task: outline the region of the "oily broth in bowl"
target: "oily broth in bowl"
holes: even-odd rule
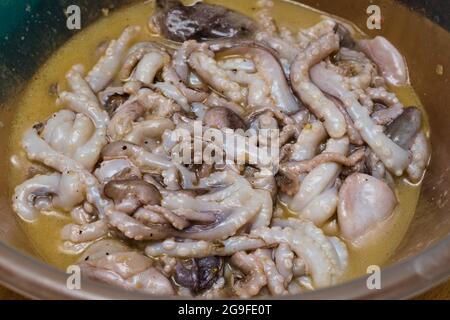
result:
[[[148,30],[147,23],[154,9],[153,0],[133,5],[110,13],[72,38],[45,63],[29,83],[25,90],[15,102],[8,152],[9,163],[8,168],[8,183],[11,197],[13,197],[15,187],[23,182],[27,177],[26,167],[28,166],[25,153],[21,146],[21,141],[25,132],[37,122],[47,118],[53,113],[62,108],[54,103],[57,97],[52,89],[57,83],[60,91],[68,90],[64,75],[76,64],[83,64],[88,71],[94,66],[101,55],[95,53],[100,45],[106,41],[117,38],[128,25],[141,25],[141,30],[134,42],[143,41],[154,41],[164,43],[174,47],[174,43],[164,39]],[[388,260],[402,240],[414,215],[420,192],[420,183],[413,184],[405,178],[397,178],[395,182],[395,192],[398,202],[393,214],[380,225],[381,236],[374,230],[374,240],[356,244],[345,240],[348,252],[348,266],[338,282],[349,280],[366,274],[368,266],[373,265],[383,266]],[[73,220],[67,212],[52,209],[42,212],[35,221],[29,222],[19,219],[21,225],[39,256],[46,262],[62,269],[76,262],[90,243],[70,245],[60,237],[61,229]],[[326,18],[327,14],[291,1],[275,1],[271,14],[279,27],[285,27],[291,30],[297,30],[311,27]],[[423,115],[423,130],[428,137],[429,131],[426,113],[413,88],[409,85],[399,87],[389,86],[389,91],[394,92],[403,105],[419,107]],[[233,9],[255,19],[258,10],[257,1],[247,1],[223,0],[221,1],[204,1]],[[285,210],[284,214],[286,218],[296,215],[280,202],[279,206]],[[327,236],[340,235],[334,228],[323,228]],[[363,32],[355,28],[355,38],[366,38]],[[126,240],[137,249],[141,246]]]

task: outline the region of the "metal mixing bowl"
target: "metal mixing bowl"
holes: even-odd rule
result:
[[[292,297],[309,299],[394,298],[406,298],[424,291],[448,278],[450,274],[450,203],[447,198],[450,188],[450,112],[445,111],[450,105],[449,75],[450,71],[450,33],[444,29],[450,30],[450,4],[447,0],[405,1],[405,6],[393,0],[377,0],[383,12],[383,28],[379,31],[366,31],[366,9],[374,1],[366,0],[305,0],[306,4],[351,20],[372,36],[379,34],[386,36],[406,55],[411,72],[412,82],[428,112],[432,131],[433,159],[425,180],[418,208],[407,235],[388,265],[382,272],[382,290],[367,290],[365,277],[338,286]],[[66,29],[64,8],[72,4],[78,4],[83,10],[84,25],[93,21],[101,15],[101,8],[113,8],[133,2],[132,0],[89,1],[85,0],[15,0],[0,3],[0,103],[19,94],[28,80],[49,55],[74,33]],[[83,282],[83,290],[67,290],[66,285],[67,274],[39,261],[36,257],[25,236],[18,226],[10,206],[10,199],[6,190],[8,175],[7,159],[2,159],[0,154],[0,267],[0,283],[31,298],[122,298],[143,299],[151,297],[138,293],[125,291],[89,281]],[[0,107],[1,132],[0,150],[6,150],[11,120],[15,112],[14,108]],[[444,74],[440,75],[435,71],[438,65],[443,66]]]

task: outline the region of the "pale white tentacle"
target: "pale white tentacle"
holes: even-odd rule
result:
[[[140,32],[141,28],[137,26],[130,26],[125,29],[120,37],[116,40],[111,41],[105,53],[89,73],[86,78],[87,81],[94,92],[96,93],[104,89],[111,81],[119,69],[120,67],[121,59],[124,55],[129,44],[138,34]]]
[[[309,72],[312,67],[328,56],[339,48],[339,37],[334,34],[328,34],[310,45],[306,50],[298,55],[291,68],[291,79],[293,87],[299,97],[319,119],[323,120],[328,133],[333,138],[341,138],[346,132],[346,123],[344,117],[337,107],[335,106],[333,102],[326,98],[319,88],[311,81]]]
[[[360,133],[363,139],[372,149],[391,172],[400,177],[410,162],[408,152],[397,145],[383,133],[383,128],[376,125],[370,116],[368,110],[361,106],[354,94],[346,89],[343,85],[342,77],[334,72],[325,68],[324,66],[319,64],[314,67],[311,71],[311,75],[314,81],[321,89],[329,94],[334,96],[342,101],[346,108],[354,123],[356,128]]]

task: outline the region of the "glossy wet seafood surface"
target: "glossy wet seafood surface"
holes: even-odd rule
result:
[[[194,4],[160,0],[131,6],[107,16],[72,39],[44,65],[21,98],[11,148],[11,204],[30,240],[45,261],[62,268],[76,263],[87,277],[130,290],[140,290],[153,295],[197,296],[207,298],[275,296],[296,294],[334,285],[364,274],[369,265],[382,265],[398,246],[414,213],[420,186],[431,155],[426,115],[408,80],[407,60],[386,38],[369,39],[349,22],[325,15],[300,5],[281,1],[216,1]]]

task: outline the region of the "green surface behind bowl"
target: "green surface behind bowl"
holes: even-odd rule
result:
[[[22,90],[26,80],[30,78],[41,64],[45,62],[52,53],[71,36],[78,30],[69,30],[66,25],[66,17],[65,12],[68,6],[77,5],[81,8],[82,28],[88,25],[102,15],[102,8],[110,9],[133,2],[133,0],[100,0],[96,1],[82,0],[2,0],[0,4],[0,103],[4,102],[7,98]]]

